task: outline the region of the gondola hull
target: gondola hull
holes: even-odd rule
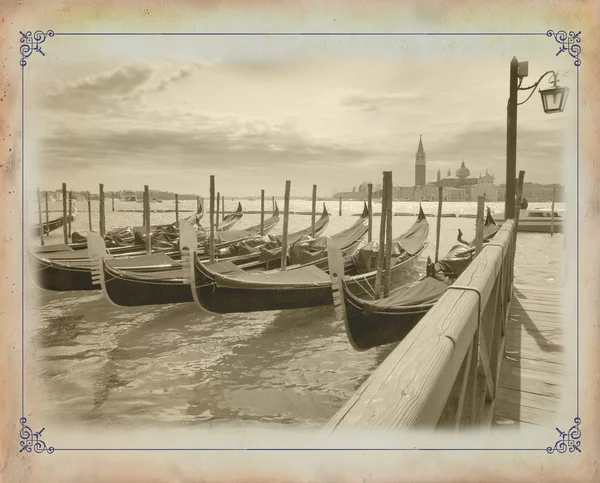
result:
[[[193,299],[189,284],[182,281],[168,280],[142,280],[134,278],[130,278],[121,274],[116,274],[103,261],[102,265],[104,270],[104,287],[105,295],[114,305],[123,306],[136,306],[158,304],[167,304],[176,303],[193,302]]]
[[[330,283],[325,283],[319,286],[304,287],[300,288],[262,289],[234,288],[215,286],[212,279],[208,277],[199,266],[202,263],[198,261],[195,266],[196,294],[199,302],[203,308],[211,312],[220,313],[236,313],[293,309],[329,305],[333,302]]]
[[[210,312],[223,313],[280,310],[331,305],[333,301],[331,281],[321,282],[308,282],[304,286],[279,288],[275,286],[260,288],[219,286],[213,275],[205,264],[196,259],[194,266],[197,299],[201,306]],[[392,268],[391,280],[396,282],[405,278],[416,262],[423,249],[409,259]],[[367,274],[354,276],[352,283],[356,286],[371,285],[375,284],[376,272],[372,272]],[[326,258],[312,265],[316,268],[326,268],[328,262]],[[354,245],[347,251],[352,252]]]
[[[97,289],[92,285],[91,268],[81,267],[66,267],[31,255],[29,257],[35,281],[42,289],[56,291],[67,291],[90,290]]]
[[[379,346],[398,342],[404,339],[408,334],[425,315],[431,307],[403,311],[399,310],[394,312],[376,311],[368,312],[364,311],[361,302],[351,297],[346,291],[345,298],[346,322],[346,330],[349,341],[356,350],[363,351]]]

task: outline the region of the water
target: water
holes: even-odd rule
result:
[[[35,350],[30,351],[34,382],[40,389],[33,402],[41,420],[109,425],[193,425],[214,426],[280,425],[323,426],[395,347],[391,345],[363,352],[353,350],[347,340],[342,322],[337,321],[332,307],[324,307],[256,313],[219,315],[202,313],[193,303],[133,308],[113,307],[98,291],[58,293],[41,290],[26,276],[27,322]],[[555,286],[563,284],[564,236],[519,233],[514,283]],[[440,251],[442,255],[455,243],[457,230],[461,228],[467,240],[474,236],[476,220],[465,218],[442,218]],[[362,211],[362,202],[343,202],[344,216],[338,217],[338,201],[327,201],[331,219],[325,234],[335,233],[356,221],[354,214]],[[140,224],[142,213],[110,212],[110,200],[107,204],[107,227]],[[475,214],[476,203],[445,203],[444,213]],[[393,220],[394,234],[400,234],[414,222],[415,217],[397,216]],[[290,232],[307,227],[311,217],[304,215],[291,215]],[[417,213],[418,203],[394,202],[394,212]],[[88,227],[87,212],[80,212],[72,228],[85,233]],[[258,225],[261,215],[245,215],[235,228]],[[174,221],[174,213],[152,213],[152,223],[168,223]],[[310,200],[291,200],[291,211],[310,211]],[[260,199],[241,201],[247,211],[260,209]],[[139,209],[141,204],[117,202],[116,209]],[[423,203],[424,212],[433,214],[438,210],[435,202]],[[430,242],[435,244],[435,218],[428,218],[431,227]],[[47,242],[62,242],[62,230],[57,230]],[[428,247],[418,266],[423,270],[425,257],[434,255],[433,247]],[[234,209],[238,202],[226,199],[226,211]],[[181,203],[184,209],[195,209],[195,200]],[[152,206],[160,209],[173,208],[172,201]],[[490,203],[494,211],[503,212],[503,203]],[[92,212],[92,226],[98,227],[98,212]],[[378,237],[379,219],[375,216],[373,234]],[[532,203],[532,208],[550,206],[542,203]],[[50,209],[60,209],[60,203],[51,203]],[[281,222],[272,233],[281,233]],[[85,209],[87,204],[79,202],[80,208]],[[373,211],[381,211],[378,202]]]

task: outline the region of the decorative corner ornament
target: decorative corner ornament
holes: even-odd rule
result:
[[[24,68],[27,64],[26,59],[35,51],[39,53],[43,56],[45,55],[40,46],[46,39],[46,37],[52,37],[55,35],[53,30],[49,30],[45,32],[38,30],[33,33],[30,30],[25,33],[20,31],[21,36],[20,41],[21,42],[20,51],[22,57],[19,64]]]
[[[581,419],[577,416],[574,420],[575,424],[566,432],[561,431],[559,428],[556,428],[561,437],[562,438],[555,443],[554,447],[547,447],[546,450],[550,454],[555,452],[564,453],[568,450],[570,452],[577,451],[581,453],[581,449],[578,448],[582,442],[578,440],[581,436],[581,432],[579,426]]]
[[[579,44],[581,40],[580,35],[581,31],[577,32],[571,31],[567,34],[563,29],[556,32],[552,30],[548,30],[546,34],[549,38],[553,36],[557,42],[562,44],[557,53],[556,54],[557,56],[566,51],[575,59],[574,65],[578,67],[582,64],[579,58],[582,49]]]
[[[20,436],[21,440],[20,442],[21,448],[20,452],[25,451],[31,453],[33,448],[34,453],[43,453],[45,450],[48,454],[52,454],[55,450],[54,447],[48,446],[40,438],[45,428],[43,428],[37,432],[33,432],[30,427],[26,425],[27,419],[23,416],[20,420],[21,427]]]

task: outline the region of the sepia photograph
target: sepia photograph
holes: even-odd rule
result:
[[[313,4],[303,19],[299,7],[230,5],[182,3],[176,15],[166,5],[92,12],[44,7],[52,23],[21,9],[12,15],[10,66],[3,78],[13,101],[3,106],[7,121],[3,167],[6,280],[2,286],[5,359],[2,402],[7,417],[3,441],[7,481],[81,481],[93,472],[95,481],[434,481],[531,480],[592,481],[596,422],[590,405],[597,390],[594,309],[580,306],[584,295],[597,293],[597,279],[586,280],[598,258],[587,257],[600,202],[587,161],[589,126],[582,127],[596,100],[590,96],[593,33],[584,12],[599,12],[593,2],[579,2],[576,16],[555,7],[550,16],[512,18],[497,5],[498,24],[480,20],[485,4],[472,16],[407,2],[342,7],[340,19]]]

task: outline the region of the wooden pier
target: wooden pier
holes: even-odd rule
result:
[[[514,259],[516,243],[516,223],[509,219],[454,284],[410,333],[391,353],[329,422],[328,427],[333,432],[345,429],[376,429],[392,431],[403,431],[415,428],[463,428],[501,426],[518,427],[545,426],[555,428],[555,414],[558,409],[563,373],[561,298],[559,291],[533,287],[513,287]]]
[[[561,311],[562,307],[561,293],[555,289],[521,286],[515,286],[507,328],[505,348],[498,385],[494,416],[494,424],[499,426],[526,427],[533,425],[554,428],[556,413],[559,408],[561,388],[565,372],[563,349],[564,334]]]

